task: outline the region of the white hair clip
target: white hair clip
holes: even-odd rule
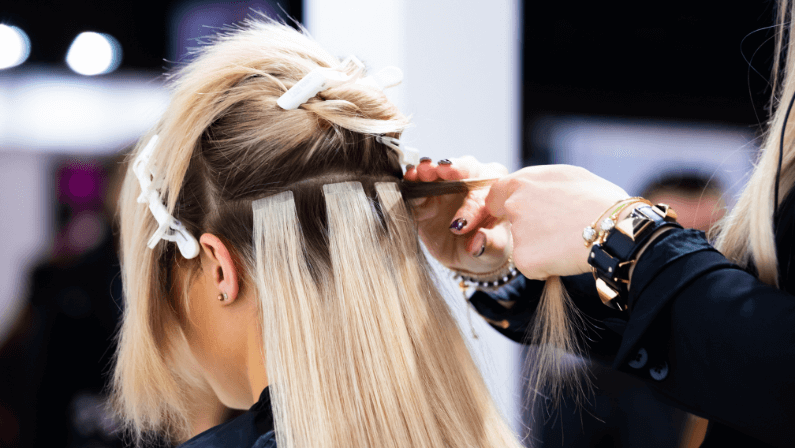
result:
[[[339,66],[332,68],[318,68],[313,70],[294,85],[277,100],[277,104],[282,108],[286,110],[294,110],[322,91],[331,88],[339,86],[357,79],[364,69],[364,65],[354,56],[349,56]],[[353,74],[349,74],[344,71],[352,62],[356,68]]]
[[[294,110],[322,91],[351,82],[379,90],[401,84],[403,77],[403,73],[399,68],[392,66],[386,67],[374,74],[360,79],[359,77],[364,70],[364,65],[355,56],[351,55],[335,68],[318,68],[313,70],[294,85],[277,100],[277,105],[286,110]],[[419,153],[416,149],[405,146],[399,139],[378,135],[376,140],[399,153],[401,165],[419,164]],[[351,63],[357,68],[350,75],[345,71]]]
[[[376,140],[397,152],[400,158],[400,165],[418,165],[420,158],[419,151],[405,145],[398,139],[381,135],[377,135]]]
[[[151,212],[159,224],[158,228],[149,240],[147,246],[151,249],[161,240],[176,242],[182,256],[187,259],[195,258],[199,252],[199,245],[194,236],[189,233],[183,224],[168,213],[158,190],[162,186],[163,178],[158,176],[155,167],[150,166],[150,161],[159,136],[155,135],[136,158],[133,164],[133,170],[139,182],[141,189],[141,193],[137,199],[137,203],[147,203]]]
[[[327,89],[337,87],[352,82],[380,90],[400,84],[403,78],[402,70],[393,66],[387,67],[375,74],[364,78],[359,78],[364,70],[364,64],[357,58],[351,55],[335,68],[318,68],[313,70],[294,85],[277,100],[277,105],[286,110],[294,110],[322,91]],[[354,73],[349,74],[345,71],[352,63],[355,67]]]

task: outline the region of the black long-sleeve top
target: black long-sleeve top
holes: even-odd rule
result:
[[[790,275],[795,241],[795,196],[791,192],[782,204],[776,235],[781,290],[762,283],[753,274],[734,265],[710,245],[703,233],[694,230],[672,229],[650,244],[635,266],[629,300],[634,305],[630,314],[618,312],[601,304],[591,274],[563,278],[564,285],[578,307],[593,323],[586,331],[585,344],[594,358],[612,360],[612,367],[645,379],[663,401],[710,420],[710,426],[703,446],[795,446],[795,277]],[[526,331],[532,320],[543,286],[543,282],[519,278],[494,293],[476,292],[470,300],[474,307],[494,328],[515,341],[526,343]],[[510,308],[503,307],[502,300],[515,302]]]

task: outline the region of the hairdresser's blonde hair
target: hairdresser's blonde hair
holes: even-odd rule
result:
[[[743,267],[753,267],[762,282],[779,287],[778,265],[773,221],[775,208],[779,206],[795,183],[795,117],[786,118],[788,102],[795,94],[795,2],[781,0],[778,7],[775,59],[772,80],[771,118],[768,122],[763,144],[755,167],[735,206],[710,232],[716,248],[732,261]],[[547,279],[545,291],[535,317],[531,340],[541,344],[539,351],[530,358],[531,362],[540,358],[542,362],[530,366],[531,375],[530,390],[533,399],[539,390],[550,390],[556,403],[564,386],[573,387],[575,397],[583,398],[582,390],[577,384],[589,384],[584,368],[567,368],[562,361],[561,353],[580,354],[579,329],[585,325],[562,288],[558,278]],[[783,143],[784,147],[778,202],[774,207],[774,193],[782,130],[786,120],[787,125]]]
[[[231,250],[244,279],[242,288],[253,288],[259,298],[266,369],[269,377],[278,445],[283,448],[312,447],[517,447],[521,446],[496,409],[443,298],[430,276],[409,206],[397,155],[374,139],[374,134],[400,135],[409,122],[378,90],[352,83],[321,92],[297,110],[283,110],[275,104],[280,95],[315,68],[337,66],[340,62],[304,34],[277,22],[253,20],[220,35],[172,78],[173,97],[165,114],[150,135],[160,135],[153,163],[165,176],[164,196],[169,210],[196,236],[206,232],[216,234]],[[176,442],[188,438],[191,419],[200,411],[195,397],[211,393],[198,372],[182,330],[189,300],[172,293],[174,277],[173,268],[197,271],[200,259],[184,260],[170,243],[161,242],[151,251],[145,244],[157,226],[146,205],[135,203],[140,190],[135,176],[128,172],[121,197],[121,247],[125,308],[113,380],[114,403],[137,439],[154,432]],[[424,195],[445,187],[425,186]]]
[[[784,147],[778,203],[774,205],[774,193],[782,131],[786,117],[788,101],[795,93],[795,34],[792,22],[794,4],[787,0],[783,0],[778,3],[775,58],[773,66],[771,108],[774,112],[771,116],[756,165],[737,203],[713,231],[716,248],[732,261],[743,267],[754,266],[760,281],[779,287],[778,262],[776,251],[773,220],[775,208],[779,206],[795,183],[795,119],[789,118],[784,138]]]

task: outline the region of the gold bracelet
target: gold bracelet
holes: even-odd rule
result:
[[[634,202],[643,201],[649,202],[641,197],[631,197],[629,198],[621,199],[610,206],[602,213],[598,217],[591,225],[584,228],[582,234],[585,247],[589,247],[594,243],[602,239],[603,236],[611,229],[615,226],[615,219],[610,219],[610,216],[617,216],[619,212],[628,205]],[[610,215],[604,220],[602,220],[603,215],[610,213]],[[597,230],[597,223],[599,223],[599,230]]]
[[[597,240],[598,244],[604,244],[610,230],[614,228],[617,223],[618,215],[627,207],[639,203],[643,203],[650,206],[654,206],[651,202],[643,198],[632,198],[616,209],[606,218],[600,223],[600,231]]]

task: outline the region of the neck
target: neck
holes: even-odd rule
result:
[[[247,350],[247,371],[252,397],[252,405],[258,401],[262,391],[269,385],[267,374],[265,367],[262,346],[261,332],[259,330],[259,325],[252,325],[251,329],[248,333]]]

